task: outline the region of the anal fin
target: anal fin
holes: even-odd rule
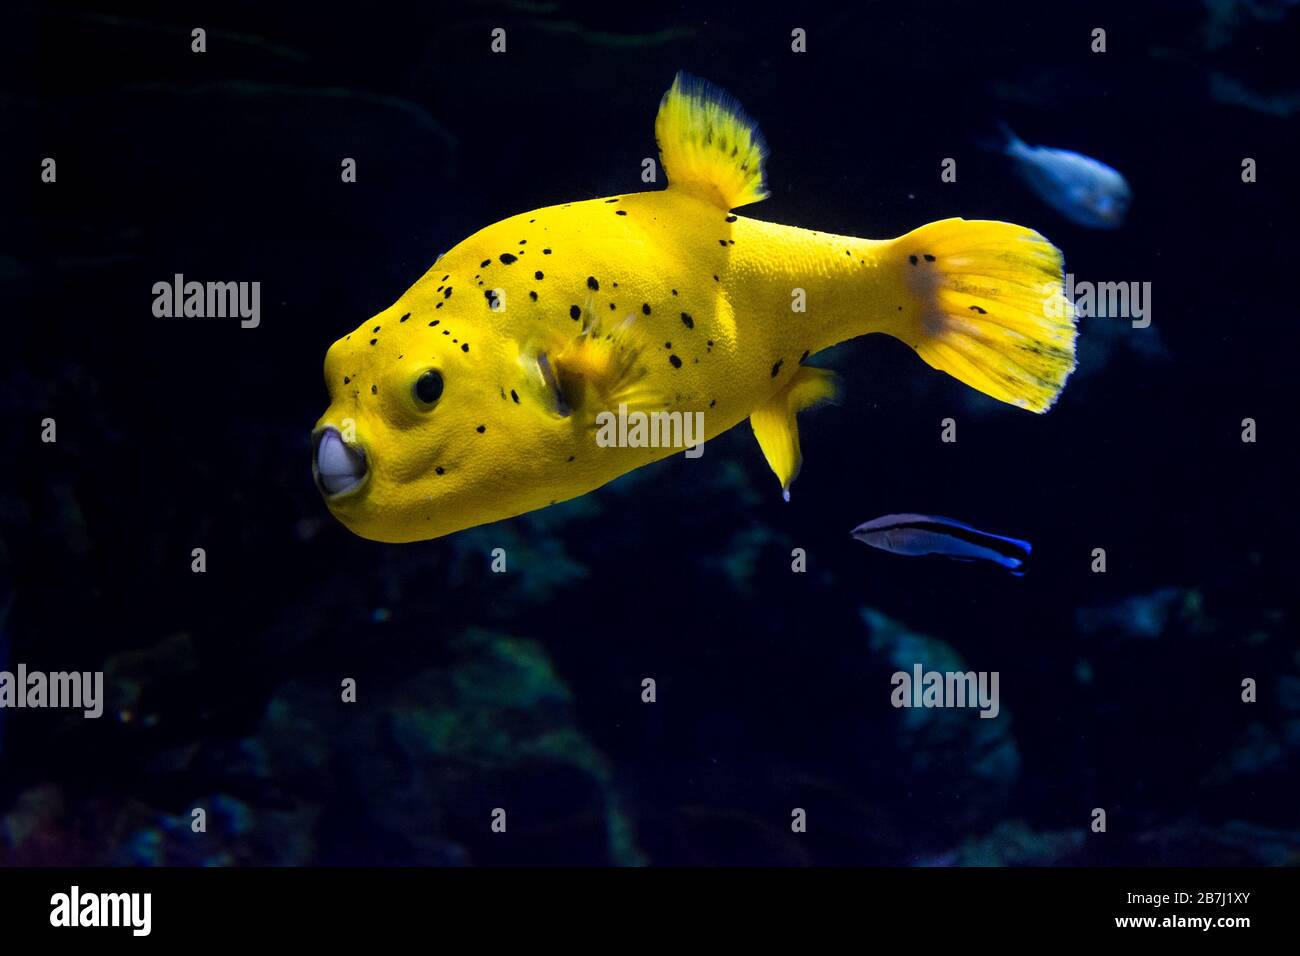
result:
[[[764,456],[781,483],[784,496],[789,499],[789,487],[799,472],[802,461],[796,416],[800,412],[823,404],[837,401],[840,389],[837,375],[829,370],[801,366],[785,386],[751,414],[750,422]]]

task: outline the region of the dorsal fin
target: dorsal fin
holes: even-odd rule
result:
[[[729,93],[705,81],[680,71],[662,101],[656,120],[656,141],[660,150],[661,164],[672,188],[691,192],[727,211],[767,197],[763,166],[767,150],[757,126]]]

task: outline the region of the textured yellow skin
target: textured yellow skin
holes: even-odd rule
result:
[[[896,331],[921,308],[902,264],[910,251],[899,244],[819,233],[735,216],[687,187],[560,205],[516,216],[483,229],[456,246],[395,303],[331,346],[324,369],[332,403],[317,425],[345,429],[349,418],[370,465],[364,486],[329,502],[334,515],[360,536],[392,542],[432,538],[574,498],[644,464],[682,451],[678,448],[598,447],[592,422],[602,407],[581,407],[565,418],[546,407],[536,371],[536,353],[557,354],[584,325],[570,317],[575,304],[610,324],[634,315],[629,335],[643,345],[639,362],[664,411],[703,412],[706,439],[735,426],[789,383],[804,356],[868,331]],[[415,380],[429,367],[441,370],[446,389],[433,410],[421,410],[411,394]],[[494,312],[484,294],[490,288],[504,291],[504,310]],[[806,312],[791,309],[795,289],[805,290]],[[504,265],[502,253],[518,257]]]
[[[360,536],[394,542],[433,538],[581,495],[679,448],[601,446],[596,425],[601,412],[702,414],[705,441],[749,417],[768,463],[786,488],[801,464],[794,414],[834,393],[829,373],[799,367],[810,355],[845,339],[880,330],[911,344],[927,363],[996,398],[1039,413],[1050,408],[1074,366],[1074,318],[1062,291],[1060,253],[1037,233],[1003,222],[944,220],[886,242],[831,235],[739,217],[728,210],[763,199],[763,145],[752,122],[725,92],[679,73],[661,104],[654,128],[669,189],[543,208],[488,226],[455,247],[394,304],[330,347],[324,371],[332,402],[316,427],[337,429],[344,443],[364,449],[367,467],[363,482],[326,500],[335,515]],[[432,406],[422,406],[413,394],[416,382],[431,368],[440,372],[445,390]]]

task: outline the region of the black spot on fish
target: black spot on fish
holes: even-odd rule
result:
[[[850,250],[846,250],[846,256],[850,256],[851,258],[851,252]]]
[[[469,343],[465,343],[461,345],[461,348],[463,352],[468,352],[469,350]]]
[[[346,375],[343,379],[343,382],[345,385],[350,383],[350,377]]]
[[[440,284],[435,291],[440,292],[443,290],[444,286]]]
[[[440,320],[435,319],[428,323],[429,327],[434,327],[439,325]]]
[[[522,239],[518,241],[520,245],[526,244],[527,240],[526,239]]]
[[[399,322],[402,323],[406,322],[410,317],[410,313],[407,313],[400,317]]]
[[[435,309],[439,309],[443,306],[443,302],[439,302],[435,304]]]
[[[976,305],[970,305],[969,309],[975,311],[979,314],[984,315],[988,314],[986,310]]]
[[[529,292],[530,299],[533,301],[538,301],[538,293],[534,290]]]
[[[611,203],[615,203],[619,201],[618,198],[614,198],[605,200],[607,204]]]
[[[680,358],[674,354],[669,356],[669,360],[673,367],[680,369],[682,363]]]
[[[669,349],[673,348],[672,347],[672,342],[668,341],[664,343],[664,348]]]
[[[438,465],[435,469],[436,475],[442,475],[445,473],[445,469]]]
[[[809,350],[805,350],[799,360],[799,364],[802,366],[809,356],[810,352]]]
[[[381,327],[377,325],[372,329],[372,333],[376,333],[380,331]]]
[[[731,223],[737,221],[738,216],[730,215],[725,218],[725,222]]]
[[[720,281],[718,275],[714,274],[712,279],[716,282]]]
[[[568,462],[572,462],[574,461],[576,456],[571,455],[567,460]]]
[[[486,426],[482,424],[477,426],[476,430],[479,434],[483,434],[486,430]]]
[[[678,295],[678,291],[676,289],[672,289],[671,292],[673,296],[677,296]]]
[[[544,279],[544,275],[542,271],[535,271],[535,279],[540,281],[540,280]]]
[[[627,212],[624,210],[618,210],[614,213],[619,216],[626,216]]]
[[[569,312],[570,316],[574,321],[578,320],[581,314],[581,309],[577,304],[571,306]]]
[[[500,254],[500,261],[504,264],[508,265],[517,261],[517,257],[509,253]]]
[[[694,328],[694,322],[692,317],[687,312],[681,312],[681,320],[688,329]]]
[[[616,309],[616,303],[615,303],[611,301],[609,305],[609,307],[611,311],[615,311]]]
[[[725,239],[720,239],[719,242],[721,246],[725,247],[727,244],[727,240]]]
[[[773,366],[771,372],[771,377],[775,379],[779,373],[783,364],[784,359],[779,359]]]
[[[599,291],[599,281],[594,277],[590,275],[587,279],[587,287],[594,291]]]
[[[914,266],[918,264],[918,257],[912,254],[909,258],[910,263]]]
[[[642,308],[643,314],[647,316],[651,314],[651,306],[647,303],[643,303]]]
[[[932,262],[936,261],[934,256],[930,254],[924,254],[924,257],[927,262]]]
[[[518,395],[515,389],[511,389],[510,395],[515,404],[520,404],[520,400]]]
[[[481,262],[481,268],[485,268],[491,265],[491,259],[486,259]]]
[[[552,251],[552,250],[548,248],[545,248],[542,250],[544,255],[550,255]]]
[[[495,308],[496,304],[496,292],[492,289],[484,289],[484,295],[490,307]]]
[[[373,384],[372,383],[371,390],[372,395],[377,395],[378,392],[377,385]]]
[[[445,283],[449,277],[449,273],[448,275],[444,275],[440,281]]]
[[[372,338],[369,343],[372,347],[373,346],[377,343],[377,339]]]
[[[711,408],[715,406],[716,406],[716,399],[710,401],[709,406]]]
[[[452,295],[453,287],[449,286],[444,290],[443,296],[444,294],[444,299],[448,299]]]
[[[707,346],[711,351],[711,349],[714,345],[714,341],[710,339],[711,340],[707,340]]]

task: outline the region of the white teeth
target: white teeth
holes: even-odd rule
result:
[[[329,431],[322,437],[318,451],[318,471],[323,476],[336,476],[349,475],[355,473],[354,460],[349,453],[344,442],[336,432]]]
[[[359,484],[366,474],[366,462],[363,454],[348,447],[337,432],[331,429],[323,434],[318,444],[316,467],[321,486],[330,495],[342,493]]]

